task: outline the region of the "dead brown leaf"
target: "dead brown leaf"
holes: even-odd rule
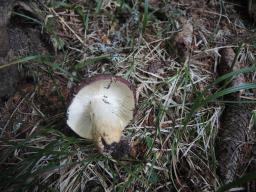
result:
[[[178,32],[174,39],[174,48],[175,46],[178,51],[178,54],[181,59],[181,60],[185,60],[189,55],[191,50],[191,47],[193,39],[193,27],[191,23],[187,22],[183,25],[182,30],[183,31]]]

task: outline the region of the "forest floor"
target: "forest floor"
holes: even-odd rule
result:
[[[30,39],[32,34],[38,34],[43,48],[29,53],[15,60],[21,71],[26,71],[26,77],[20,84],[16,94],[0,104],[0,152],[0,191],[67,191],[182,191],[216,191],[223,183],[219,177],[215,149],[216,138],[224,105],[223,95],[228,94],[226,87],[219,88],[216,81],[218,75],[217,70],[223,48],[230,48],[234,50],[237,59],[247,67],[255,65],[256,45],[255,26],[246,13],[246,6],[238,3],[225,1],[183,0],[164,1],[152,0],[145,1],[133,0],[111,0],[85,1],[79,0],[53,1],[46,3],[39,1],[32,1],[19,4],[14,10],[11,22]],[[124,131],[125,137],[138,143],[137,157],[119,160],[100,154],[94,144],[75,135],[66,125],[66,110],[72,96],[72,91],[81,81],[97,74],[110,74],[120,76],[131,82],[136,88],[137,113],[134,119]],[[243,92],[241,97],[255,103],[255,90],[244,87],[247,91]],[[255,68],[248,76],[248,82],[255,82]],[[243,173],[247,172],[245,166]]]

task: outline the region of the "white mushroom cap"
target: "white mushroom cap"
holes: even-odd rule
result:
[[[80,89],[73,99],[71,104],[68,109],[67,116],[67,123],[70,128],[80,136],[84,138],[96,140],[95,141],[99,143],[102,139],[109,145],[115,142],[117,143],[120,141],[123,129],[126,127],[133,118],[133,115],[135,107],[135,101],[134,92],[129,82],[125,80],[120,77],[115,77],[108,75],[99,75],[90,79],[88,83]]]

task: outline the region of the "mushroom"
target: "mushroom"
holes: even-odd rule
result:
[[[135,92],[131,84],[126,80],[120,77],[116,77],[109,75],[96,75],[88,80],[79,90],[72,100],[67,112],[67,125],[77,134],[83,138],[89,139],[95,141],[100,149],[100,151],[103,151],[105,145],[115,145],[121,141],[122,132],[133,118],[135,106]]]

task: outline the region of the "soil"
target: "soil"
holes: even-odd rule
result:
[[[42,35],[40,31],[38,26],[34,26],[26,24],[22,18],[18,18],[14,16],[11,17],[12,13],[14,0],[8,1],[2,1],[0,8],[0,44],[1,44],[0,51],[0,66],[7,64],[16,60],[22,57],[33,55],[40,53],[41,55],[45,54],[49,52],[49,48],[46,44],[42,39]],[[18,65],[11,65],[13,66],[8,66],[0,70],[0,75],[2,80],[0,82],[0,99],[6,100],[16,92],[19,85],[29,72],[27,71],[20,68],[18,70]]]
[[[1,0],[0,3],[0,35],[1,33],[0,39],[0,43],[1,47],[0,48],[0,66],[4,64],[9,61],[10,54],[8,54],[10,47],[8,35],[7,25],[9,22],[10,17],[12,8],[13,1],[9,1]],[[8,69],[4,69],[0,71],[0,76],[3,77],[0,86],[0,98],[4,97],[9,96],[14,93],[15,89],[16,88],[14,88],[17,83],[18,79],[13,77],[17,77],[17,68],[15,67],[11,67]]]
[[[59,110],[63,112],[65,109],[63,102],[57,95],[56,90],[53,90],[55,82],[45,75],[45,73],[39,72],[39,68],[35,67],[36,61],[28,61],[25,65],[19,64],[11,65],[0,69],[0,75],[1,79],[0,84],[0,127],[6,131],[6,136],[11,137],[17,133],[16,131],[12,131],[9,129],[16,129],[18,124],[19,133],[15,136],[21,137],[28,134],[34,126],[39,120],[43,116],[46,120],[51,117]],[[11,11],[16,8],[11,8],[12,2],[7,3],[1,5],[4,5],[6,11],[8,9],[10,17],[7,18],[0,14],[0,21],[8,18],[8,21],[2,21],[4,27],[0,28],[0,41],[5,41],[0,48],[1,57],[0,55],[0,66],[4,65],[23,58],[40,54],[41,56],[45,55],[49,55],[53,52],[52,47],[47,40],[47,34],[43,34],[40,30],[40,26],[28,23],[24,18],[13,15],[11,17]],[[12,116],[16,110],[18,106],[22,112]],[[38,111],[34,113],[35,107],[38,107]],[[34,102],[38,103],[35,106],[30,104]],[[2,29],[5,33],[1,33]],[[25,115],[27,114],[31,114],[31,116]],[[35,90],[37,86],[37,92]]]

